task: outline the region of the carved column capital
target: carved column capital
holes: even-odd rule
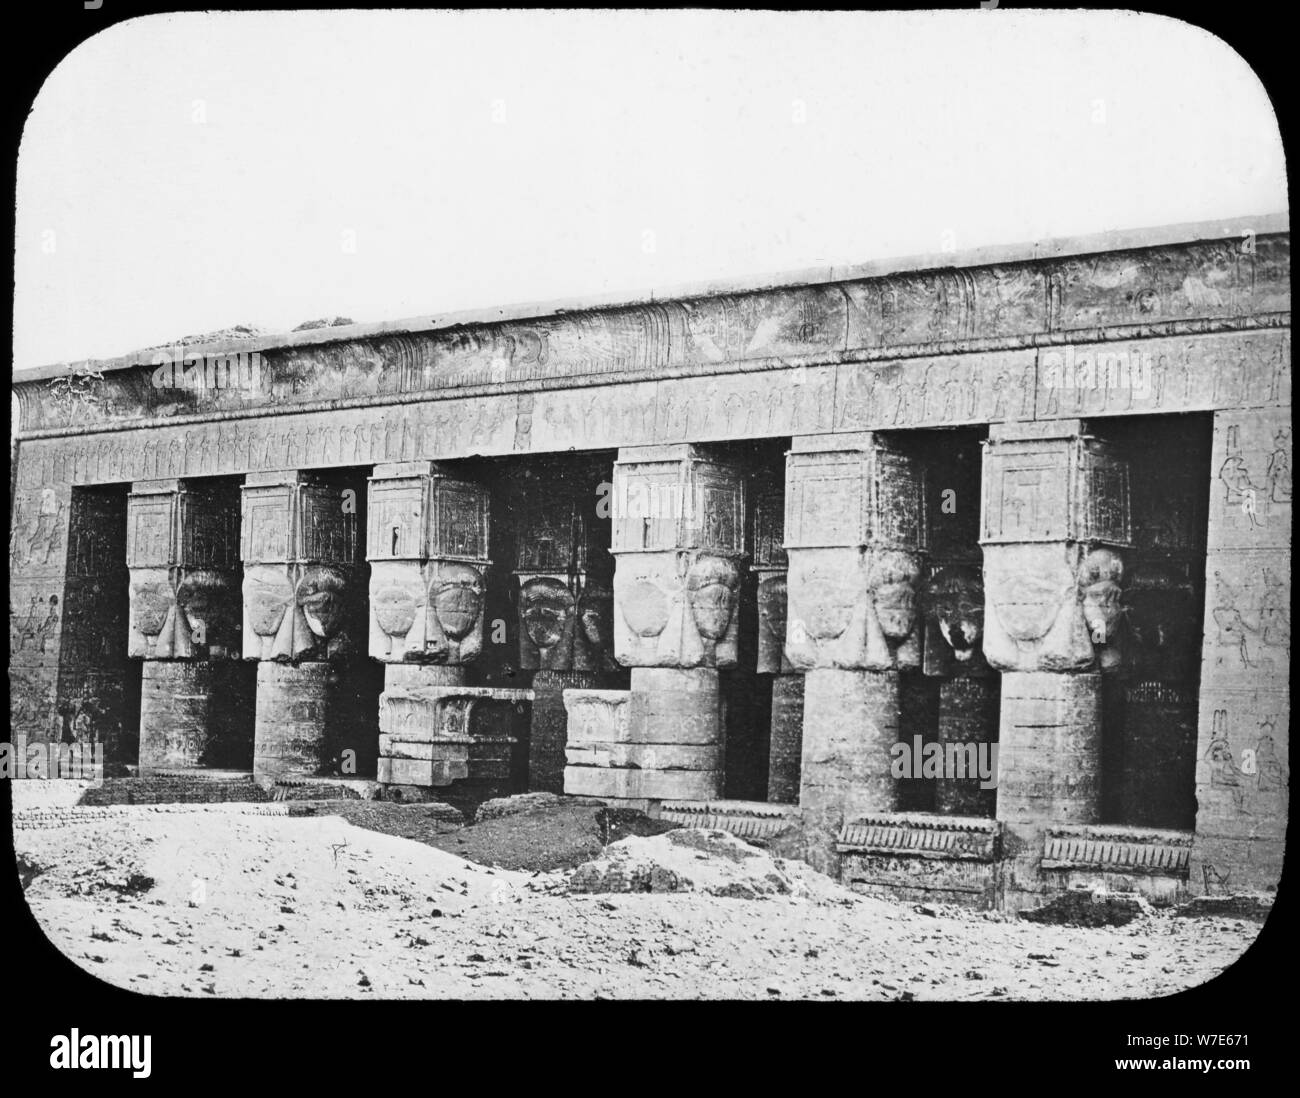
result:
[[[198,659],[238,655],[240,626],[236,591],[238,580],[238,502],[224,486],[202,486],[175,479],[134,482],[128,498],[127,561],[130,577],[130,617],[128,655],[151,659]]]
[[[796,439],[787,459],[784,547],[789,559],[786,655],[792,665],[801,670],[820,668],[887,670],[919,666],[920,648],[917,593],[927,541],[922,470],[911,457],[895,450],[873,433],[844,436],[820,436]]]
[[[701,448],[685,445],[623,449],[613,471],[613,553],[618,561],[614,579],[616,656],[623,665],[639,667],[731,667],[737,663],[738,609],[744,553],[745,480],[739,469],[710,458]]]
[[[241,554],[244,564],[244,658],[259,660],[324,660],[354,652],[359,597],[357,567],[356,494],[303,471],[294,471],[248,474],[243,487]]]
[[[517,533],[514,575],[519,583],[520,667],[525,670],[570,671],[613,671],[613,561],[598,534],[599,475],[589,468],[576,472],[543,465],[517,481],[510,509]]]
[[[1117,668],[1120,657],[1124,552],[1130,545],[1129,463],[1110,445],[1085,433],[1079,420],[1053,423],[1008,424],[992,430],[985,446],[980,540],[985,554],[985,654],[991,666],[1004,671],[1076,671]]]
[[[367,555],[370,565],[369,655],[384,662],[417,662],[458,665],[470,662],[481,652],[489,528],[489,497],[486,487],[449,476],[440,466],[429,462],[408,462],[377,466],[368,484]]]

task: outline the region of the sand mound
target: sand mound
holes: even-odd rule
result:
[[[754,899],[766,896],[786,896],[853,903],[855,896],[800,864],[773,857],[722,830],[676,829],[652,838],[633,837],[611,844],[601,856],[578,867],[568,880],[568,891],[575,893],[628,892],[699,892],[722,897]]]

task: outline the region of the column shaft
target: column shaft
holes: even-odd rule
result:
[[[800,673],[772,675],[771,733],[767,798],[770,802],[793,804],[799,803],[804,707],[804,677]]]

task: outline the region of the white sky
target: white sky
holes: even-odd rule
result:
[[[1287,208],[1282,150],[1272,109],[1257,78],[1227,44],[1192,26],[1152,15],[978,11],[955,13],[240,13],[154,16],[113,27],[77,48],[52,74],[33,105],[19,157],[14,366],[111,355],[242,322],[283,329],[323,315],[373,321],[515,302],[622,291],[1064,235],[1274,212]]]

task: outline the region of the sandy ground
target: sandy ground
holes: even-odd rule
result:
[[[696,849],[678,848],[674,856],[698,863],[700,880],[725,880],[730,872],[773,882],[775,894],[737,899],[698,892],[575,894],[567,889],[573,871],[527,872],[488,868],[409,839],[363,830],[335,816],[296,818],[228,813],[159,814],[123,809],[120,817],[14,833],[29,905],[50,939],[78,964],[109,983],[147,993],[176,995],[415,998],[896,999],[1027,1000],[1140,998],[1167,994],[1205,982],[1231,964],[1255,938],[1257,925],[1233,919],[1149,916],[1122,928],[1085,929],[1033,925],[1000,916],[941,909],[934,916],[904,905],[857,896],[795,864],[775,862],[760,852],[720,867]]]

